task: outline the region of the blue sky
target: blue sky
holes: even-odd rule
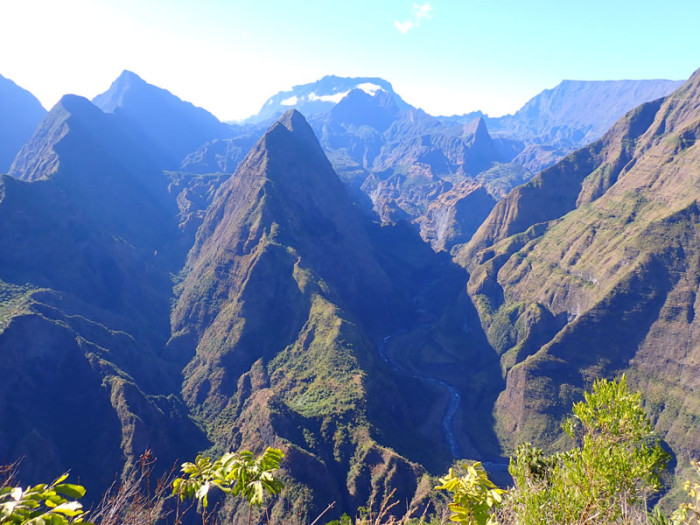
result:
[[[480,109],[494,116],[515,111],[533,95],[566,79],[686,78],[700,66],[700,0],[635,1],[611,0],[434,0],[413,2],[401,0],[306,0],[299,2],[276,0],[245,1],[231,0],[0,0],[0,73],[33,92],[48,109],[66,92],[91,97],[104,90],[123,69],[130,69],[147,80],[209,110],[223,120],[238,119],[256,113],[265,100],[275,92],[331,74],[346,76],[379,76],[390,81],[405,100],[433,114],[456,114]]]

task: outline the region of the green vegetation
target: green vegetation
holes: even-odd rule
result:
[[[5,486],[0,489],[0,524],[53,525],[66,525],[74,523],[88,523],[83,521],[84,513],[82,506],[77,500],[84,496],[85,490],[82,486],[73,484],[63,483],[69,474],[64,474],[50,484],[39,484],[25,489],[21,487]]]
[[[449,521],[465,525],[618,524],[698,525],[700,518],[700,461],[692,464],[697,480],[688,480],[682,487],[691,501],[682,504],[668,517],[657,508],[649,512],[648,501],[661,487],[661,475],[669,458],[654,435],[652,424],[643,409],[641,395],[630,392],[624,375],[618,380],[597,380],[581,402],[573,404],[573,414],[563,425],[564,432],[577,444],[571,450],[549,455],[528,443],[521,445],[512,457],[509,469],[515,485],[506,490],[498,488],[488,477],[480,462],[449,470],[436,488],[451,493]],[[249,450],[226,454],[215,460],[200,454],[194,461],[182,464],[183,476],[172,481],[172,495],[180,501],[195,499],[200,503],[202,521],[205,525],[210,518],[208,497],[213,487],[226,495],[239,496],[249,504],[247,524],[252,524],[252,507],[262,507],[266,495],[278,495],[284,487],[276,473],[284,456],[281,450],[269,448],[257,458]],[[68,475],[63,475],[53,482],[23,489],[6,481],[0,484],[0,524],[62,525],[85,523],[86,514],[78,501],[86,492],[82,486],[63,483]],[[162,489],[151,496],[148,475],[139,479],[116,497],[108,494],[94,513],[94,523],[105,525],[115,523],[152,524],[169,516],[161,511],[168,494]],[[371,501],[368,508],[359,508],[355,519],[344,513],[340,520],[320,521],[334,503],[313,521],[313,525],[434,525],[446,523],[446,516],[437,512],[428,517],[425,505],[422,516],[416,517],[416,507],[401,517],[394,516],[391,493],[385,497],[379,510],[373,513]],[[133,507],[159,509],[155,512],[135,512]],[[179,506],[173,523],[182,523]],[[139,519],[124,519],[123,509],[129,509],[128,515]]]
[[[470,468],[471,476],[460,479],[451,473],[438,488],[450,490],[454,495],[454,501],[450,506],[455,512],[451,519],[462,524],[505,524],[536,525],[548,523],[574,524],[591,523],[648,523],[651,519],[671,524],[659,511],[649,516],[647,506],[648,499],[661,488],[660,476],[669,457],[653,434],[653,427],[642,407],[641,394],[629,392],[625,375],[617,381],[598,380],[582,402],[574,404],[572,417],[564,423],[563,430],[578,444],[574,449],[547,456],[542,450],[529,444],[521,445],[516,451],[509,468],[515,485],[502,496],[476,466]],[[682,507],[673,515],[673,523],[685,523],[692,510],[692,505]],[[495,508],[502,498],[503,504],[497,513]],[[688,491],[692,498],[697,494],[688,486]],[[691,509],[682,515],[683,509]]]
[[[585,401],[574,404],[573,415],[563,426],[565,432],[580,444],[577,448],[548,457],[543,455],[542,451],[527,444],[520,447],[511,462],[510,471],[515,481],[515,488],[509,492],[509,502],[520,523],[581,523],[589,520],[601,523],[633,523],[634,516],[646,511],[645,505],[649,497],[661,488],[660,475],[666,464],[668,457],[652,434],[652,425],[641,406],[641,395],[629,392],[625,376],[618,381],[597,380],[591,393],[585,393]]]
[[[442,484],[436,487],[437,489],[446,490],[453,494],[453,502],[448,505],[453,514],[450,520],[466,525],[495,525],[497,521],[491,512],[502,502],[502,495],[505,491],[496,487],[494,483],[490,481],[480,462],[465,467],[466,473],[462,476],[455,474],[454,470],[450,469],[448,475],[440,480]]]
[[[181,470],[187,477],[175,479],[173,483],[173,494],[179,496],[180,502],[187,498],[195,498],[201,502],[203,510],[202,515],[203,524],[207,523],[208,496],[210,488],[215,487],[224,493],[243,497],[249,503],[248,523],[251,523],[253,505],[261,507],[266,492],[274,496],[282,490],[284,484],[274,475],[284,456],[281,450],[268,447],[264,453],[256,458],[250,451],[225,454],[214,462],[208,456],[198,455],[194,463],[189,462],[182,465]]]
[[[29,312],[31,304],[31,294],[37,290],[29,285],[20,286],[11,284],[0,280],[0,332],[3,331],[14,317]]]
[[[683,487],[687,494],[691,499],[691,503],[682,503],[677,510],[673,513],[672,522],[674,525],[681,524],[692,524],[696,525],[700,524],[700,462],[695,460],[692,464],[695,473],[696,481],[692,482],[689,480],[685,482]]]

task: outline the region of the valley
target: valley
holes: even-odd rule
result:
[[[461,399],[458,388],[436,377],[416,373],[408,370],[408,368],[397,360],[390,357],[386,350],[392,339],[397,334],[385,336],[377,346],[377,350],[381,359],[390,366],[394,372],[408,376],[419,381],[435,384],[446,391],[449,397],[449,401],[445,410],[441,423],[442,430],[449,447],[450,452],[453,458],[458,459],[462,457],[453,426],[453,419],[461,403]]]
[[[561,421],[597,378],[625,377],[643,395],[655,428],[682,473],[700,453],[700,331],[698,326],[700,155],[700,70],[685,81],[566,81],[537,95],[515,114],[493,119],[482,112],[452,117],[433,116],[403,100],[383,78],[330,76],[273,95],[256,116],[239,123],[228,123],[125,70],[103,93],[91,99],[67,94],[48,112],[26,91],[0,76],[0,122],[15,141],[1,141],[0,175],[0,354],[6,379],[0,386],[0,464],[24,457],[17,470],[21,480],[46,479],[70,468],[93,495],[136,466],[145,450],[157,457],[161,472],[203,452],[283,450],[285,490],[269,505],[270,523],[284,523],[290,514],[308,523],[335,500],[330,520],[392,495],[407,507],[425,508],[435,479],[461,459],[477,460],[507,482],[505,458],[526,440],[551,453],[568,448]],[[247,523],[245,508],[223,505],[220,518],[237,525]]]

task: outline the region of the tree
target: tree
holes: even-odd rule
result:
[[[273,495],[277,494],[283,489],[283,484],[275,475],[274,471],[278,469],[284,456],[283,451],[268,447],[265,452],[256,458],[251,452],[243,450],[237,453],[228,453],[213,462],[208,456],[198,455],[194,463],[184,463],[180,469],[187,477],[174,479],[172,493],[178,495],[181,501],[187,498],[195,498],[201,502],[203,509],[202,520],[206,524],[209,491],[213,486],[225,493],[245,498],[249,505],[248,521],[250,524],[252,507],[262,505],[266,493]]]

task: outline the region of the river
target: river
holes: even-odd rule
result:
[[[406,330],[402,330],[383,338],[377,347],[378,353],[381,359],[394,371],[400,374],[428,383],[437,385],[449,393],[449,402],[441,423],[443,433],[448,444],[452,457],[456,459],[461,458],[461,452],[455,434],[453,427],[453,419],[461,403],[460,393],[456,387],[439,378],[422,374],[413,373],[396,361],[391,359],[385,350],[392,338],[402,333],[406,333]]]

